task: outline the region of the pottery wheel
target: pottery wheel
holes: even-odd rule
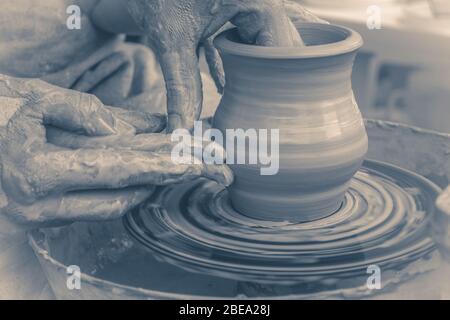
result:
[[[383,270],[397,271],[433,251],[433,242],[427,229],[434,207],[434,200],[440,189],[428,180],[414,173],[380,162],[366,161],[354,178],[340,210],[331,216],[311,222],[299,223],[260,221],[242,215],[234,210],[231,206],[226,189],[214,182],[206,180],[198,180],[192,183],[161,188],[147,203],[129,213],[124,219],[126,227],[133,236],[160,259],[190,271],[244,281],[287,284],[324,279],[349,278],[366,275],[368,266],[377,265]]]

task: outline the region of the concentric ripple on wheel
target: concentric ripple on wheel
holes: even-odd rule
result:
[[[125,219],[125,225],[132,235],[163,260],[188,270],[236,280],[263,283],[289,284],[356,277],[366,274],[368,265],[376,265],[385,270],[397,271],[433,251],[433,243],[426,227],[433,211],[433,203],[440,189],[423,177],[387,164],[367,160],[363,167],[354,178],[340,210],[327,218],[306,223],[272,222],[255,220],[242,215],[231,208],[226,189],[213,182],[205,180],[162,188],[144,205],[130,213]]]

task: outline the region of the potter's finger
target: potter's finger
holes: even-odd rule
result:
[[[160,114],[152,114],[137,110],[130,110],[122,108],[112,107],[107,106],[106,108],[112,112],[116,117],[133,126],[136,133],[154,133],[161,132],[166,126],[166,115]]]
[[[127,212],[147,199],[154,192],[155,186],[147,186],[145,187],[131,187],[122,189],[110,190],[76,191],[65,194],[62,198],[60,206],[54,217],[56,219],[63,219],[71,221],[92,221],[116,219],[120,217]]]
[[[169,133],[176,129],[183,128],[189,129],[193,128],[195,122],[199,117],[201,113],[202,103],[202,86],[198,59],[195,48],[180,48],[175,51],[168,51],[159,54],[159,59],[165,80],[167,92],[167,103],[168,119],[167,128]]]
[[[267,17],[266,23],[264,25],[257,35],[255,42],[257,45],[268,46],[288,46],[286,47],[295,46],[303,46],[304,44],[302,39],[298,31],[293,24],[291,20],[287,16],[284,11],[278,13],[274,12],[274,14]]]
[[[296,2],[292,1],[284,1],[286,12],[289,17],[294,23],[294,24],[302,22],[312,22],[323,23],[328,24],[329,22],[320,18],[312,13],[308,10],[306,9],[300,4]]]
[[[193,155],[203,155],[205,150],[208,155],[213,153],[215,161],[220,161],[219,165],[226,162],[226,152],[222,146],[217,143],[207,139],[201,139],[188,136],[178,137],[181,139],[173,139],[172,135],[162,134],[117,135],[99,137],[88,137],[61,130],[57,128],[51,127],[47,129],[47,142],[60,147],[72,149],[101,149],[112,148],[118,150],[125,150],[144,151],[169,154],[181,143],[185,149]]]
[[[257,18],[257,9],[245,8],[245,6],[240,5],[232,1],[228,3],[224,3],[214,12],[214,16],[210,23],[206,28],[204,35],[210,37],[214,38],[213,34],[220,33],[220,29],[226,30],[232,26],[229,22],[237,26],[241,39],[247,43],[254,43],[257,34],[261,28],[261,22]]]
[[[202,172],[202,176],[209,179],[213,180],[226,187],[230,186],[233,182],[234,180],[234,176],[232,171],[228,166],[224,165],[218,165],[208,164],[203,166]]]
[[[222,32],[226,30],[234,27],[230,22],[241,10],[240,6],[235,3],[237,2],[228,3],[225,1],[221,2],[217,1],[215,2],[211,2],[211,6],[209,12],[211,15],[209,23],[206,25],[202,35],[202,39],[206,39],[212,37],[214,38],[214,35]]]
[[[224,166],[217,166],[217,168],[201,163],[178,164],[177,159],[173,159],[171,154],[159,154],[148,152],[129,150],[101,149],[59,150],[55,151],[50,148],[34,155],[25,162],[21,171],[4,169],[4,186],[9,189],[15,198],[32,201],[55,193],[59,194],[68,191],[91,189],[105,189],[112,188],[116,189],[130,186],[149,185],[164,185],[188,181],[203,176],[214,179],[220,183],[227,185],[230,181],[229,169]]]
[[[225,83],[225,77],[222,60],[218,51],[215,47],[213,43],[214,38],[210,37],[205,41],[204,46],[205,52],[205,56],[209,69],[211,75],[215,83],[217,89],[220,94],[223,94]]]
[[[162,134],[158,134],[120,135],[114,135],[99,137],[87,137],[82,135],[76,134],[53,127],[49,127],[47,130],[47,142],[60,147],[72,149],[101,149],[112,148],[120,150],[124,150],[147,151],[159,153],[170,153],[176,144],[171,141],[170,135]]]
[[[43,124],[48,125],[52,125],[61,128],[74,131],[80,131],[86,134],[94,136],[99,135],[109,135],[117,132],[117,128],[120,122],[110,110],[106,109],[99,99],[92,95],[74,91],[58,92],[45,97],[40,104],[40,111],[42,111],[43,120]]]
[[[101,190],[79,191],[69,192],[61,196],[49,197],[38,201],[30,205],[16,203],[9,205],[7,215],[14,221],[26,227],[34,228],[37,227],[43,227],[58,226],[77,221],[97,221],[115,219],[120,217],[124,214],[150,197],[156,187],[152,186],[142,186],[111,190]]]
[[[115,117],[113,113],[102,104],[99,99],[92,95],[72,90],[63,89],[55,86],[47,85],[44,88],[32,82],[27,85],[30,97],[28,107],[21,109],[21,115],[37,120],[43,125],[52,125],[67,130],[79,132],[92,136],[113,134],[117,132],[117,127],[122,121]],[[35,93],[38,89],[39,93]]]
[[[76,82],[72,87],[73,91],[74,90],[85,92],[89,92],[96,86],[112,74],[116,72],[122,67],[128,63],[128,59],[125,54],[119,52],[115,52],[100,62],[92,68],[84,73]]]
[[[268,46],[273,46],[288,47],[302,44],[301,38],[297,31],[292,29],[291,22],[286,13],[283,5],[272,6],[264,5],[253,8],[252,10],[241,12],[232,19],[232,21],[238,28],[240,34],[244,41],[251,43],[255,43],[259,45]]]
[[[300,35],[300,32],[292,21],[289,19],[288,21],[289,25],[289,29],[294,40],[294,45],[297,46],[305,46],[305,44],[303,40]]]

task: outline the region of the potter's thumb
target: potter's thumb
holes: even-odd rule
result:
[[[168,117],[167,126],[168,132],[173,132],[173,130],[181,128],[192,129],[195,121],[199,118],[202,106],[202,86],[197,55],[194,48],[186,49],[180,48],[179,50],[165,52],[159,55],[159,59],[165,80],[167,93],[167,107]]]
[[[220,165],[204,164],[203,166],[202,175],[206,178],[213,180],[226,187],[230,186],[233,183],[234,179],[233,173],[230,168],[226,165]]]
[[[111,111],[107,109],[99,99],[92,95],[71,90],[67,90],[56,87],[48,90],[49,92],[42,97],[34,107],[41,112],[43,124],[54,126],[58,128],[70,131],[81,132],[90,136],[102,136],[116,134],[120,125],[123,121],[117,118]]]
[[[130,110],[122,108],[106,106],[116,117],[132,127],[133,133],[154,133],[161,132],[165,128],[166,124],[166,119],[165,115],[159,114],[154,114],[148,113],[138,110]],[[118,133],[127,133],[122,131]]]
[[[192,140],[192,144],[194,155],[200,155],[201,160],[211,164],[224,164],[226,161],[226,151],[224,147],[220,144],[208,138],[204,137],[196,137],[194,136]]]
[[[289,18],[284,10],[280,9],[272,13],[266,18],[266,22],[262,28],[259,32],[256,39],[256,44],[264,46],[279,46],[283,47],[302,46],[304,45],[303,41],[298,31],[292,22]]]
[[[37,79],[28,79],[8,77],[0,75],[0,95],[24,98],[27,102],[28,107],[19,110],[23,115],[35,118],[38,117],[42,124],[49,125],[62,129],[70,131],[82,132],[88,135],[110,135],[116,133],[117,118],[108,110],[104,106],[99,99],[92,95],[73,90],[65,89],[58,87]]]

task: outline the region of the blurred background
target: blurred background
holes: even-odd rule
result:
[[[355,94],[362,112],[366,118],[381,119],[399,122],[448,133],[450,133],[450,0],[296,0],[318,16],[333,23],[347,26],[356,30],[363,36],[365,43],[356,61],[353,76],[353,83]]]

